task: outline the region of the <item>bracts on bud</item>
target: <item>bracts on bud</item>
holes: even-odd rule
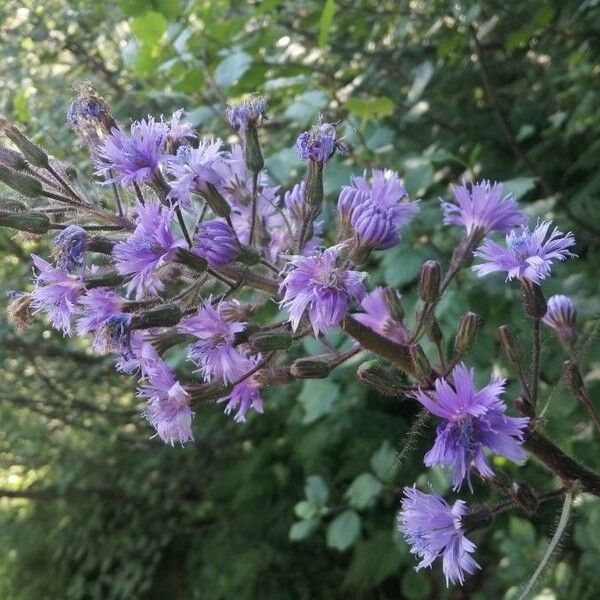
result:
[[[357,378],[362,384],[367,385],[373,388],[383,395],[395,397],[401,396],[406,393],[407,379],[404,373],[398,369],[378,359],[375,359],[362,363],[359,367],[356,374]]]
[[[37,234],[46,234],[52,225],[49,219],[44,213],[28,212],[12,212],[0,210],[0,226],[10,227],[17,230]]]
[[[176,304],[166,304],[152,309],[143,313],[132,315],[131,324],[131,329],[148,329],[156,327],[167,327],[177,325],[183,316],[180,309]]]
[[[520,280],[523,297],[524,307],[526,315],[534,319],[542,319],[545,315],[547,311],[547,304],[541,286],[527,279],[523,278]]]
[[[430,304],[436,302],[440,289],[441,271],[439,263],[433,260],[424,262],[421,268],[419,283],[419,295],[424,302]]]
[[[457,331],[454,344],[455,358],[459,360],[469,351],[475,339],[481,320],[479,316],[471,311],[461,317]]]

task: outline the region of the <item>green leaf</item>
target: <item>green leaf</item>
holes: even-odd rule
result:
[[[336,549],[340,551],[344,551],[350,547],[360,534],[361,520],[358,514],[352,510],[347,510],[335,518],[329,525],[327,531],[327,546]]]
[[[297,517],[301,519],[306,520],[313,518],[317,512],[317,507],[312,503],[304,500],[297,503],[294,508],[294,512]]]
[[[383,96],[379,97],[375,96],[360,98],[351,98],[347,100],[346,105],[352,114],[364,121],[377,120],[393,114],[395,106],[393,102],[390,98]]]
[[[290,541],[299,541],[305,539],[311,535],[318,527],[320,523],[320,519],[315,519],[300,521],[293,524],[290,529],[289,533],[289,537]]]
[[[429,470],[418,477],[417,483],[420,487],[427,488],[431,487],[437,494],[442,495],[449,491],[452,483],[452,470],[439,466],[435,466],[435,467],[428,469]]]
[[[372,455],[370,464],[374,472],[382,481],[387,482],[391,481],[394,478],[398,465],[396,461],[396,453],[390,444],[388,440],[384,440],[376,452]]]
[[[20,89],[15,95],[13,99],[13,109],[19,121],[24,122],[28,121],[30,118],[30,113],[26,98],[25,90]]]
[[[327,378],[322,380],[306,380],[298,399],[304,407],[305,413],[302,423],[307,424],[312,423],[330,412],[339,393],[338,386]]]
[[[333,21],[333,17],[337,7],[336,6],[335,0],[326,0],[325,4],[321,13],[319,24],[318,44],[322,49],[328,42],[331,25]]]
[[[305,495],[309,502],[319,508],[324,506],[328,499],[329,493],[327,485],[323,477],[317,475],[313,475],[307,478],[304,489]]]
[[[404,163],[405,167],[404,174],[404,184],[409,195],[414,198],[423,194],[434,182],[434,170],[429,160],[422,157],[407,159]]]
[[[344,496],[354,508],[363,509],[373,506],[377,497],[381,492],[383,488],[382,484],[371,473],[362,473],[355,479],[347,490]]]
[[[407,95],[407,103],[412,104],[419,99],[432,77],[434,70],[432,63],[430,61],[426,61],[415,69],[415,73],[412,85]]]
[[[511,193],[518,199],[522,198],[527,193],[535,188],[537,179],[533,177],[520,177],[509,180],[503,182],[504,193]]]
[[[167,22],[164,16],[157,12],[150,11],[140,16],[135,17],[131,22],[130,27],[136,38],[145,45],[151,46],[155,45],[166,31]]]
[[[402,578],[402,596],[408,600],[423,600],[430,597],[431,587],[430,576],[424,572],[417,572],[412,569],[408,569],[404,574]]]
[[[317,90],[311,90],[303,93],[293,102],[289,104],[284,112],[285,117],[304,123],[314,119],[317,114],[327,106],[328,102],[328,96],[323,91]]]
[[[252,56],[242,50],[236,50],[228,55],[220,62],[215,71],[215,80],[218,85],[222,87],[230,87],[239,81],[239,80],[248,70],[252,62]]]

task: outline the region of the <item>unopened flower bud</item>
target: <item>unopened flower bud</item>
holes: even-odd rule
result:
[[[419,284],[419,293],[422,300],[427,303],[432,303],[436,301],[439,293],[441,273],[439,262],[432,260],[424,262],[421,268]]]
[[[406,377],[403,372],[388,365],[377,359],[362,363],[359,367],[356,374],[358,379],[362,384],[367,385],[375,389],[383,395],[395,397],[404,394],[403,389],[407,382]]]
[[[418,344],[412,344],[409,348],[410,355],[415,369],[416,374],[419,379],[428,379],[432,372],[431,365],[421,346]]]
[[[545,315],[547,311],[547,304],[541,286],[526,279],[521,279],[521,286],[523,294],[524,307],[526,315],[535,319],[542,319]]]
[[[181,333],[174,329],[169,329],[165,331],[157,334],[147,336],[148,341],[152,344],[159,354],[161,355],[174,346],[179,344],[188,343],[192,343],[198,339],[191,335]],[[128,310],[129,305],[126,305],[124,310]]]
[[[32,212],[16,212],[0,211],[0,226],[9,227],[20,231],[24,231],[36,234],[46,234],[51,224],[49,219],[45,214]]]
[[[535,411],[531,403],[527,397],[519,396],[515,401],[515,407],[518,413],[524,416],[531,418],[535,418]]]
[[[0,181],[2,182],[24,196],[29,197],[37,197],[43,194],[43,190],[41,182],[33,176],[20,172],[15,171],[3,165],[0,165]]]
[[[475,338],[480,321],[480,317],[471,311],[461,317],[457,331],[455,341],[455,352],[457,356],[462,357],[468,352]]]
[[[216,216],[225,218],[229,216],[231,212],[231,208],[225,199],[213,184],[210,183],[206,183],[206,192],[204,193],[204,197],[207,203],[210,207],[212,211]]]
[[[461,518],[461,528],[464,532],[466,534],[476,530],[488,527],[493,519],[493,512],[487,507],[483,506],[475,509],[471,510]]]
[[[515,364],[520,364],[522,357],[519,343],[513,330],[509,325],[501,325],[498,330],[501,344],[505,353],[511,362]]]
[[[114,239],[103,236],[98,235],[94,235],[89,237],[87,246],[89,251],[104,254],[110,255],[116,243]]]
[[[22,332],[30,326],[33,314],[32,307],[33,298],[31,294],[25,293],[18,293],[11,302],[7,305],[7,319],[17,330]]]
[[[293,341],[292,335],[290,331],[275,330],[273,331],[260,331],[251,335],[249,338],[249,342],[256,351],[263,351],[284,350],[290,347]]]
[[[251,312],[251,306],[235,299],[230,299],[222,302],[220,305],[219,311],[221,315],[226,321],[233,322],[241,322],[247,319]]]
[[[116,287],[123,284],[125,280],[125,277],[116,271],[111,270],[105,272],[88,275],[84,278],[84,284],[87,290],[100,287]]]
[[[331,366],[328,361],[314,357],[299,358],[293,362],[290,368],[290,371],[294,377],[301,379],[317,379],[326,378],[332,370]]]
[[[44,168],[48,168],[49,164],[48,156],[46,152],[23,134],[19,129],[2,119],[0,122],[5,134],[19,149],[27,160],[36,167]]]
[[[283,367],[271,368],[264,368],[258,371],[254,376],[254,378],[258,386],[262,387],[278,385],[283,385],[291,383],[294,381],[294,377],[291,372],[289,366],[281,366]]]
[[[187,266],[199,273],[203,273],[207,269],[208,264],[206,259],[191,251],[185,248],[178,248],[176,257],[176,261]]]
[[[561,342],[568,346],[574,343],[577,337],[576,326],[576,309],[574,303],[569,297],[562,295],[554,295],[549,298],[547,304],[547,311],[542,321],[553,330]]]
[[[155,327],[167,327],[177,325],[181,319],[182,315],[180,308],[174,304],[166,304],[149,310],[143,313],[137,314],[132,317],[131,326],[131,330],[140,329],[147,329]]]
[[[398,321],[402,321],[405,316],[405,311],[401,301],[400,295],[397,291],[390,288],[384,288],[383,295],[385,304],[391,318]]]
[[[539,503],[538,497],[532,489],[525,483],[514,482],[511,488],[511,494],[521,509],[528,515],[534,514],[538,507]]]
[[[21,154],[4,146],[0,146],[0,163],[11,169],[18,171],[25,170],[28,168],[28,164]]]
[[[200,384],[193,384],[185,386],[185,390],[191,398],[191,404],[212,401],[227,396],[232,390],[232,385],[227,385],[220,381],[214,381]]]

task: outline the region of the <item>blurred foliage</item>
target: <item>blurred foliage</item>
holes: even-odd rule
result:
[[[5,0],[0,6],[0,109],[58,156],[87,169],[87,158],[63,123],[73,83],[89,80],[111,105],[121,121],[182,106],[203,133],[229,136],[222,114],[226,101],[257,90],[269,97],[271,118],[263,132],[267,163],[275,182],[286,188],[301,176],[292,141],[319,113],[336,122],[353,146],[353,154],[328,166],[326,186],[330,199],[351,174],[367,166],[399,170],[412,197],[422,197],[422,212],[401,245],[371,262],[372,284],[385,282],[402,290],[408,307],[415,305],[414,284],[421,262],[435,255],[447,261],[458,234],[441,226],[437,197],[447,195],[449,182],[485,177],[504,181],[534,216],[550,216],[577,234],[579,259],[559,267],[546,292],[572,294],[593,338],[599,306],[600,178],[600,4],[595,0],[495,1],[293,0],[112,0],[100,3],[83,0]],[[3,321],[0,327],[0,497],[1,540],[0,597],[9,599],[72,598],[409,598],[514,598],[537,564],[551,534],[559,506],[547,505],[530,520],[515,512],[501,518],[491,530],[474,535],[483,569],[462,589],[446,592],[440,569],[415,573],[413,558],[394,532],[394,519],[402,486],[416,481],[448,494],[449,475],[440,469],[425,472],[420,461],[434,434],[430,423],[415,431],[416,405],[379,396],[356,383],[351,363],[330,378],[269,391],[265,414],[238,426],[214,407],[200,407],[195,418],[196,445],[184,448],[162,447],[140,416],[132,382],[113,375],[109,359],[96,358],[82,342],[65,341],[39,324],[21,335]],[[449,349],[458,318],[468,309],[483,315],[489,333],[478,340],[468,360],[486,377],[493,370],[510,374],[492,331],[500,324],[512,322],[525,344],[530,342],[516,291],[493,277],[480,282],[465,273],[439,308],[440,321]],[[538,588],[541,598],[597,598],[600,506],[589,498],[579,498],[569,533]],[[548,334],[544,341],[542,396],[548,435],[592,467],[600,468],[600,460],[585,413],[560,382],[561,351]],[[27,253],[47,251],[44,240],[16,237],[0,231],[0,292],[27,288]],[[521,469],[498,459],[495,467],[547,490],[554,484],[547,472],[531,460]],[[600,392],[600,352],[589,342],[582,348],[593,398]],[[489,489],[477,484],[473,503],[493,499]]]

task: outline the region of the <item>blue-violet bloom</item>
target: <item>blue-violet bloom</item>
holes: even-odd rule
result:
[[[411,336],[403,322],[392,318],[388,307],[385,301],[385,293],[383,287],[377,287],[362,299],[361,306],[364,312],[354,314],[353,316],[356,320],[383,336],[393,341],[403,345],[408,344]],[[397,298],[400,299],[399,293]]]
[[[206,260],[211,267],[221,267],[226,265],[233,261],[238,255],[241,249],[239,241],[233,228],[225,221],[221,219],[214,219],[200,223],[194,236],[194,244],[193,251]]]
[[[546,315],[542,318],[544,323],[553,329],[560,341],[566,344],[572,343],[576,337],[576,331],[575,327],[576,319],[576,309],[574,303],[568,296],[562,295],[552,295],[547,302],[547,310]]]
[[[52,252],[58,268],[70,272],[83,269],[84,264],[85,254],[87,246],[87,231],[78,225],[70,225],[57,234],[54,239],[54,246]]]

